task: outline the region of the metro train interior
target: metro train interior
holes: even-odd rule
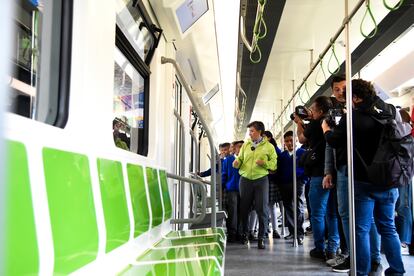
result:
[[[0,5],[1,53],[0,61],[1,91],[0,142],[0,275],[341,275],[414,275],[413,188],[413,152],[407,151],[408,169],[401,167],[410,179],[386,189],[368,178],[364,192],[372,210],[362,206],[357,155],[357,145],[365,144],[378,153],[383,136],[372,130],[361,140],[355,117],[361,112],[358,100],[364,101],[356,84],[359,80],[373,91],[372,98],[394,111],[393,121],[411,129],[397,144],[413,142],[414,117],[414,0],[27,0],[2,0]],[[344,124],[343,147],[332,146],[332,172],[326,172],[329,141]],[[317,158],[322,170],[321,175],[315,173],[315,166],[300,161],[299,154],[311,156],[321,144],[325,155]],[[318,112],[330,114],[340,97],[343,101],[339,115],[333,115],[333,126],[315,117]],[[373,128],[387,129],[387,124],[366,116],[375,122]],[[370,220],[368,230],[361,226],[362,214]],[[325,112],[319,103],[323,99],[329,101],[329,110]],[[311,130],[312,122],[321,134],[317,141]],[[339,167],[340,149],[344,152],[344,163]],[[339,185],[344,185],[346,197],[341,196]],[[264,159],[254,157],[263,153]]]

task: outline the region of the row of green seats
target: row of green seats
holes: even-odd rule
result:
[[[43,164],[55,255],[54,273],[68,274],[95,260],[98,253],[98,230],[88,157],[80,154],[48,148],[43,148]],[[39,255],[31,191],[27,154],[24,144],[8,140],[9,159],[8,163],[8,187],[6,207],[6,275],[14,275],[39,274]],[[223,264],[225,241],[224,229],[218,228],[187,231],[170,232],[151,249],[137,258],[137,263],[144,260],[160,261],[157,270],[165,261],[170,272],[174,266],[179,272],[180,266],[172,263],[177,259],[187,267],[192,263],[187,260],[194,257],[196,268],[206,272],[215,271],[207,263],[214,267]],[[172,209],[165,172],[147,167],[145,171],[150,199],[149,205],[147,201],[144,172],[141,166],[127,163],[127,173],[134,218],[134,237],[137,237],[171,218]],[[106,231],[106,244],[105,251],[109,252],[129,241],[130,224],[121,162],[103,159],[98,159],[97,164]],[[137,264],[133,264],[131,269],[135,271]],[[149,207],[153,216],[150,216]],[[203,258],[203,262],[198,261]]]

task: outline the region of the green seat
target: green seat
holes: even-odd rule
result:
[[[134,217],[134,239],[140,235],[150,229],[150,218],[147,199],[145,186],[144,173],[142,166],[131,164],[127,164],[127,170],[129,186],[130,191]]]
[[[102,159],[98,159],[97,162],[98,169],[102,203],[104,214],[106,230],[106,252],[109,252],[123,244],[129,240],[130,230],[130,226],[129,217],[125,193],[122,166],[120,162]]]
[[[219,235],[221,238],[225,239],[226,237],[225,229],[223,228],[207,228],[203,229],[184,230],[180,231],[172,231],[168,233],[165,237],[166,239],[175,238],[189,237],[196,236],[203,236],[215,234]]]
[[[173,261],[169,261],[137,264],[131,265],[121,272],[119,275],[126,276],[157,276],[161,275],[166,276],[192,276],[196,275],[205,276],[215,276],[222,275],[222,270],[217,260],[211,257],[206,258],[202,258],[195,260],[180,260],[179,262]]]
[[[162,201],[160,193],[160,186],[158,181],[158,177],[157,170],[149,167],[147,167],[146,170],[147,181],[149,194],[150,196],[150,202],[152,214],[152,227],[155,227],[161,224],[163,220],[163,213],[164,213]]]
[[[222,249],[219,244],[215,243],[208,244],[189,244],[189,246],[185,246],[165,248],[155,248],[148,250],[137,258],[137,262],[149,261],[158,260],[173,260],[203,257],[216,257],[221,266],[223,263],[223,253]]]
[[[98,248],[98,229],[96,219],[95,207],[90,174],[89,161],[86,155],[69,152],[48,148],[43,148],[43,161],[48,203],[52,231],[54,251],[54,274],[68,274],[89,263],[96,259]]]
[[[189,237],[174,239],[163,239],[156,243],[154,247],[170,247],[183,246],[187,246],[192,244],[195,245],[200,244],[215,243],[219,244],[223,252],[224,252],[225,242],[225,240],[214,235],[212,236],[204,236],[206,237],[200,236]]]
[[[5,197],[6,201],[5,232],[6,236],[5,241],[5,254],[4,271],[6,276],[25,275],[37,275],[39,271],[39,257],[32,198],[29,175],[28,160],[25,146],[21,142],[7,141],[6,146],[8,151],[6,164],[8,173],[6,183],[6,193]]]

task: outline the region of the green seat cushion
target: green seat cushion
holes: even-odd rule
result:
[[[220,237],[220,235],[212,235],[208,236],[190,237],[189,237],[173,239],[162,239],[154,245],[156,246],[154,247],[171,247],[187,245],[194,245],[210,243],[218,243],[223,251],[224,251],[225,244],[225,240]]]
[[[150,218],[146,193],[144,174],[142,166],[130,164],[127,164],[127,170],[129,186],[134,217],[134,238],[145,232],[149,230],[150,226]]]
[[[149,167],[147,167],[146,170],[147,180],[149,193],[150,195],[150,202],[152,213],[152,225],[153,227],[157,226],[161,224],[163,219],[163,212],[161,198],[160,189],[158,179],[158,175],[157,170]]]
[[[5,204],[6,211],[5,222],[5,254],[4,271],[6,276],[23,275],[37,275],[39,270],[39,257],[34,216],[32,197],[29,174],[27,154],[25,146],[21,143],[7,140],[6,145],[8,151],[6,164],[7,170]]]
[[[220,235],[224,240],[226,237],[225,229],[223,228],[205,228],[203,229],[184,230],[178,231],[173,231],[169,232],[166,236],[167,240],[169,238],[175,238],[201,236],[216,234]]]
[[[221,270],[219,263],[215,259],[210,257],[196,260],[184,260],[176,261],[160,262],[131,265],[119,274],[123,276],[157,276],[161,275],[166,276],[215,276],[222,275]]]
[[[159,170],[159,174],[161,187],[162,197],[164,205],[165,212],[164,217],[164,221],[170,219],[172,216],[172,208],[170,195],[168,186],[168,182],[166,174],[167,173],[163,170]]]
[[[143,254],[137,258],[137,262],[147,261],[168,260],[172,260],[189,258],[206,257],[210,256],[215,257],[219,262],[221,266],[223,263],[223,252],[220,246],[216,243],[211,243],[211,244],[184,246],[180,247],[168,248],[157,248],[151,249],[147,251]]]
[[[98,169],[102,203],[104,214],[106,230],[106,252],[109,252],[114,249],[127,242],[130,234],[130,224],[125,192],[122,169],[122,165],[120,162],[103,159],[97,159],[97,165]]]
[[[90,171],[88,158],[84,155],[48,148],[43,148],[43,161],[47,195],[51,224],[55,257],[54,262],[54,272],[57,274],[68,274],[92,261],[96,258],[98,249],[98,231],[95,212],[95,208],[91,183]]]

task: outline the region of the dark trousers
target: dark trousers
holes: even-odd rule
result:
[[[269,186],[268,177],[267,176],[254,180],[250,180],[241,176],[240,183],[240,203],[242,226],[242,233],[247,236],[248,232],[248,216],[254,200],[255,203],[255,208],[259,221],[259,229],[258,238],[263,240],[264,235],[267,230],[268,222],[268,196]]]
[[[240,195],[238,191],[229,191],[231,192],[226,192],[227,197],[226,198],[226,208],[228,216],[228,217],[226,221],[227,231],[228,229],[229,236],[235,237],[237,235],[241,234],[241,229],[239,217],[240,217]]]
[[[293,211],[294,213],[293,207],[294,209],[293,202],[294,201],[293,194],[293,183],[289,183],[287,184],[282,184],[279,186],[282,197],[283,203],[285,209],[286,219],[286,224],[289,230],[289,232],[292,236],[294,233],[294,216]],[[304,204],[303,200],[304,186],[303,182],[298,180],[297,183],[297,233],[298,237],[303,237],[304,235],[303,222],[304,224]]]
[[[306,203],[308,214],[308,218],[311,223],[311,210],[309,198],[310,184],[306,184],[308,185],[305,185],[305,195]]]

